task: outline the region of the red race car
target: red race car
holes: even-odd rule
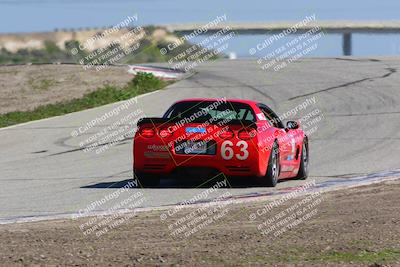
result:
[[[133,167],[134,174],[143,185],[157,185],[162,176],[181,172],[185,173],[214,171],[230,177],[255,177],[260,184],[271,186],[275,186],[279,179],[292,178],[305,179],[308,174],[309,150],[307,137],[296,121],[288,121],[285,127],[279,117],[266,105],[255,101],[228,99],[188,99],[176,102],[168,109],[162,118],[143,118],[138,121],[138,129],[135,135],[133,152],[134,156]]]

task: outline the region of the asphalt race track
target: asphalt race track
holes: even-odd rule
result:
[[[239,98],[258,100],[270,106],[279,113],[287,112],[308,99],[314,99],[316,103],[292,116],[297,119],[317,108],[323,116],[310,135],[311,158],[310,177],[318,182],[356,177],[400,168],[400,88],[399,59],[330,58],[326,59],[302,59],[277,72],[271,70],[265,71],[260,68],[255,60],[227,60],[205,63],[196,69],[196,74],[163,90],[140,97],[136,105],[96,126],[74,138],[70,134],[83,125],[117,107],[120,103],[13,127],[0,129],[0,220],[36,216],[74,213],[122,186],[132,177],[132,140],[125,140],[97,155],[94,151],[83,152],[79,144],[138,107],[148,116],[159,116],[176,100],[191,97],[216,97]],[[203,190],[195,187],[201,183],[194,181],[163,180],[160,188],[140,189],[146,197],[142,207],[158,206],[177,203]],[[304,182],[293,180],[279,183],[277,188],[254,187],[250,184],[240,183],[228,191],[235,195],[268,192],[297,185]],[[112,200],[97,209],[104,210],[112,205]]]

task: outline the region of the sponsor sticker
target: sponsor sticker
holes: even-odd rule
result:
[[[262,113],[257,113],[256,115],[259,120],[266,120],[266,118],[264,114]]]
[[[206,128],[190,127],[188,127],[185,129],[186,133],[206,133]]]

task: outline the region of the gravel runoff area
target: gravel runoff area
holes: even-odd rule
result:
[[[95,90],[104,85],[123,86],[134,77],[128,73],[126,66],[109,66],[108,68],[98,71],[94,68],[85,70],[79,65],[63,65],[49,64],[47,65],[29,65],[7,66],[0,66],[0,114],[16,111],[27,111],[39,106],[69,100],[76,98],[80,98],[85,94]]]
[[[393,181],[312,195],[291,199],[274,207],[268,206],[268,202],[255,202],[214,206],[204,210],[214,216],[214,221],[194,232],[190,227],[180,233],[175,226],[181,226],[185,223],[183,218],[190,218],[192,222],[197,218],[188,216],[196,213],[199,209],[191,208],[183,209],[174,214],[163,211],[142,212],[135,215],[127,214],[117,219],[109,217],[100,218],[108,223],[108,231],[101,234],[87,231],[90,220],[99,218],[80,218],[73,220],[60,220],[0,225],[0,265],[5,266],[49,265],[54,266],[68,265],[83,266],[150,266],[294,266],[400,266],[400,179]],[[160,219],[168,213],[168,221]],[[292,221],[283,221],[291,216]]]

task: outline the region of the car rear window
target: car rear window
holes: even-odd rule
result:
[[[203,122],[211,119],[214,121],[224,120],[226,119],[230,120],[234,119],[239,120],[255,122],[255,117],[254,113],[252,109],[249,105],[243,103],[235,102],[227,102],[197,101],[186,101],[184,102],[179,102],[175,104],[165,113],[164,118],[175,119],[181,119],[186,118],[193,122],[199,121]]]

